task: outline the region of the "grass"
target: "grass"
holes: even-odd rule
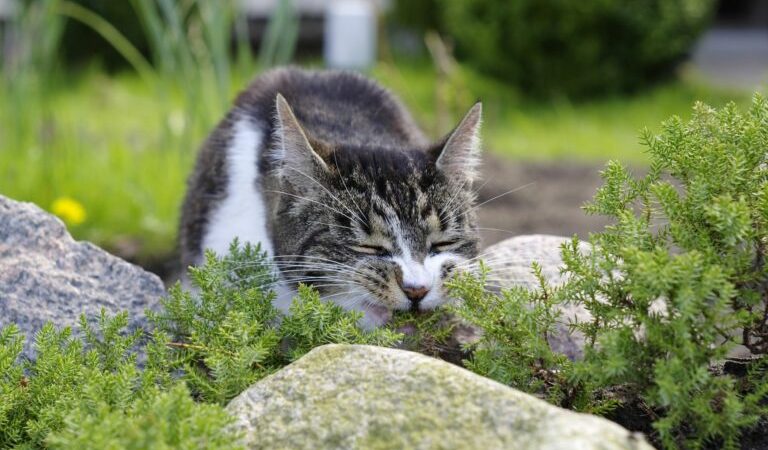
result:
[[[717,108],[731,101],[747,105],[752,93],[715,89],[694,81],[691,76],[684,75],[680,80],[670,82],[630,96],[606,98],[575,104],[565,99],[542,102],[533,102],[524,98],[514,88],[484,77],[464,68],[460,68],[451,84],[453,100],[451,115],[456,122],[475,100],[480,99],[484,104],[484,141],[487,150],[522,161],[554,162],[562,160],[601,164],[610,159],[617,159],[627,163],[641,165],[648,161],[639,144],[639,136],[645,126],[656,131],[662,121],[674,115],[689,118],[695,101],[701,101]],[[435,122],[435,73],[427,64],[380,65],[373,71],[373,75],[400,95],[426,129],[435,137],[449,130],[435,130],[432,126]]]
[[[203,130],[186,129],[184,111],[171,105],[178,103],[171,98],[157,97],[135,77],[108,78],[96,73],[90,73],[67,88],[55,91],[40,109],[40,118],[33,129],[21,135],[2,133],[0,140],[3,150],[0,154],[0,193],[16,199],[31,201],[48,209],[57,198],[69,197],[84,205],[87,216],[82,224],[68,224],[76,237],[91,240],[118,252],[143,258],[156,254],[164,254],[173,250],[177,211],[186,175],[194,156],[196,143],[205,136]],[[0,96],[0,116],[6,117],[15,113]]]
[[[168,79],[155,85],[131,72],[108,76],[97,68],[53,78],[54,82],[43,89],[34,86],[24,95],[0,89],[0,193],[15,199],[31,201],[49,210],[58,198],[69,197],[82,204],[87,215],[81,224],[68,223],[76,238],[89,240],[144,264],[167,258],[174,250],[179,206],[198,146],[223,114],[225,102],[215,96],[222,90],[201,76],[196,87],[180,86]],[[672,114],[687,116],[697,98],[718,107],[730,100],[747,101],[744,94],[722,92],[680,81],[658,87],[633,97],[604,99],[580,104],[558,101],[539,103],[528,102],[510,87],[463,69],[449,83],[448,120],[457,120],[476,98],[484,100],[486,116],[484,134],[487,150],[516,159],[554,162],[566,160],[597,164],[612,158],[639,165],[646,161],[638,142],[639,131],[646,125],[656,126]],[[455,123],[446,122],[436,129],[435,71],[425,62],[401,61],[397,64],[381,63],[370,74],[400,95],[427,131],[435,137],[447,131]],[[230,98],[247,83],[246,73],[257,73],[253,67],[231,72]]]

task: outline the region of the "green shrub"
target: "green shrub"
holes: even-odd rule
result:
[[[610,164],[604,174],[605,183],[586,210],[615,218],[615,224],[593,238],[597,250],[588,256],[580,254],[574,246],[565,249],[566,268],[573,276],[567,292],[595,313],[595,320],[581,327],[596,344],[588,352],[582,377],[595,378],[604,385],[628,384],[650,408],[664,412],[653,424],[665,445],[695,446],[702,442],[720,441],[731,448],[741,429],[754,424],[766,411],[762,401],[768,387],[761,370],[750,375],[753,393],[745,396],[735,378],[714,373],[710,365],[723,359],[736,344],[744,345],[763,359],[767,349],[768,268],[765,264],[765,247],[768,237],[768,172],[765,149],[768,142],[768,105],[762,97],[756,97],[748,114],[740,114],[734,104],[717,111],[698,103],[690,123],[674,118],[666,123],[662,136],[646,135],[645,142],[652,161],[649,174],[636,181],[618,164]],[[587,374],[600,366],[603,370]]]
[[[480,327],[483,333],[470,358],[464,362],[465,366],[474,372],[541,397],[561,406],[593,412],[591,396],[583,396],[587,391],[572,383],[571,376],[573,365],[566,356],[553,351],[550,346],[549,338],[556,330],[556,324],[560,319],[560,315],[555,307],[557,300],[556,291],[545,283],[538,265],[534,265],[533,269],[540,285],[540,290],[530,290],[520,287],[506,289],[497,294],[487,291],[485,281],[486,271],[484,267],[479,277],[469,274],[462,275],[449,282],[449,289],[463,301],[453,308],[458,315],[467,321]]]
[[[291,308],[292,316],[278,319],[278,312],[272,305],[274,294],[271,289],[274,278],[259,247],[248,244],[241,248],[235,240],[227,257],[219,258],[208,252],[203,266],[190,269],[190,281],[199,293],[194,296],[177,285],[171,289],[161,311],[149,314],[157,328],[173,339],[167,344],[174,349],[169,365],[174,369],[182,369],[182,376],[195,396],[205,401],[224,404],[256,381],[288,364],[316,346],[332,343],[394,345],[401,339],[400,335],[386,329],[363,332],[356,325],[359,313],[346,311],[332,303],[321,302],[315,291],[302,287]]]
[[[176,384],[167,391],[159,391],[150,396],[142,397],[128,407],[122,405],[111,407],[102,402],[76,409],[67,419],[65,428],[49,436],[46,442],[51,448],[100,450],[107,448],[134,449],[176,448],[237,449],[241,448],[234,435],[225,429],[231,420],[220,406],[195,402],[183,384]]]
[[[89,448],[175,448],[198,447],[195,443],[208,442],[211,448],[234,448],[237,437],[224,430],[230,419],[221,407],[195,403],[191,399],[183,383],[173,381],[168,370],[167,353],[161,343],[162,337],[146,346],[147,360],[143,371],[137,366],[134,348],[142,333],[125,334],[124,330],[128,322],[126,313],[109,319],[102,314],[98,333],[89,327],[85,319],[81,317],[82,339],[73,337],[69,328],[58,331],[50,324],[45,325],[35,337],[36,361],[19,361],[23,339],[14,325],[0,330],[0,448],[18,447]]]
[[[768,416],[766,367],[768,344],[768,267],[765,262],[768,231],[768,102],[757,95],[749,112],[742,115],[733,104],[718,111],[698,103],[689,123],[675,117],[664,124],[663,134],[644,138],[652,162],[647,176],[637,179],[618,163],[609,163],[603,174],[605,182],[586,210],[613,218],[613,224],[591,237],[592,251],[582,252],[576,239],[561,249],[568,281],[558,290],[543,286],[538,293],[515,289],[498,298],[465,281],[453,287],[466,300],[459,312],[487,331],[467,366],[483,374],[522,389],[538,393],[564,406],[606,414],[629,427],[652,423],[652,438],[666,448],[737,448],[740,436]],[[584,334],[587,342],[584,361],[570,362],[554,356],[544,344],[559,303],[574,302],[583,305],[594,318],[573,326]],[[754,357],[744,375],[722,369],[722,363],[738,344],[750,349]]]
[[[36,361],[20,358],[23,339],[15,325],[0,330],[0,447],[61,448],[238,448],[237,436],[225,429],[230,420],[223,408],[224,404],[256,381],[288,364],[315,346],[331,343],[394,345],[402,340],[401,334],[385,329],[366,333],[355,326],[360,314],[347,312],[334,304],[321,302],[316,292],[302,287],[292,307],[293,316],[281,321],[272,305],[271,273],[258,247],[247,245],[241,249],[235,241],[228,256],[220,259],[209,253],[203,266],[191,270],[190,277],[199,294],[194,296],[177,285],[163,302],[163,310],[149,315],[156,327],[151,336],[144,336],[141,330],[131,333],[125,331],[128,321],[126,313],[109,319],[103,312],[96,331],[81,317],[82,336],[76,337],[69,328],[58,331],[49,323],[35,337]],[[146,357],[140,366],[137,362],[139,353]]]
[[[443,29],[455,41],[460,58],[488,73],[517,85],[526,93],[538,96],[556,94],[579,96],[633,90],[668,74],[690,49],[710,18],[714,4],[713,0],[655,0],[633,1],[610,0],[569,1],[553,0],[443,0],[441,4],[443,11]]]

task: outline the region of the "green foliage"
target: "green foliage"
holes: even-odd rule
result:
[[[605,183],[586,210],[615,218],[615,224],[593,238],[594,252],[585,256],[573,245],[564,248],[566,268],[573,276],[566,291],[592,311],[595,320],[578,326],[595,345],[589,349],[580,377],[595,379],[604,385],[627,384],[650,408],[663,412],[654,425],[665,445],[698,446],[705,442],[721,442],[728,447],[734,446],[741,429],[753,425],[767,412],[761,395],[743,395],[734,378],[713,373],[709,366],[723,358],[739,343],[761,357],[768,351],[766,312],[768,297],[768,269],[765,264],[765,246],[768,235],[768,177],[765,148],[768,143],[768,103],[757,95],[749,112],[742,115],[733,104],[718,111],[698,103],[690,123],[674,118],[666,123],[661,136],[646,135],[645,140],[652,162],[648,175],[636,181],[620,164],[610,164],[604,173]],[[753,387],[759,394],[768,391],[768,386],[762,380]]]
[[[534,266],[535,273],[540,282],[540,290],[534,291],[519,287],[506,289],[497,295],[486,290],[485,277],[487,272],[484,266],[479,277],[465,273],[448,283],[452,293],[463,301],[453,309],[463,319],[480,327],[483,331],[482,339],[475,348],[471,358],[465,364],[467,368],[479,374],[543,397],[556,404],[573,405],[575,399],[567,398],[572,390],[567,377],[571,370],[571,365],[566,356],[555,352],[550,348],[549,337],[555,330],[559,315],[551,303],[555,301],[552,289],[546,285],[538,266]]]
[[[119,448],[123,449],[194,448],[236,449],[241,447],[230,433],[224,430],[230,420],[220,406],[196,403],[189,394],[184,384],[176,384],[167,391],[158,391],[140,398],[131,405],[118,405],[114,406],[98,401],[85,407],[81,406],[68,416],[65,428],[50,435],[46,441],[51,448],[74,449],[90,449]]]
[[[577,96],[625,91],[637,88],[666,75],[689,50],[707,23],[714,6],[713,0],[660,0],[628,2],[620,0],[596,0],[572,2],[556,0],[464,0],[458,1],[446,0],[441,2],[444,29],[456,42],[460,56],[483,71],[516,84],[528,94],[537,95],[563,94]]]
[[[454,362],[459,364],[464,355],[459,342],[455,340],[455,334],[460,326],[466,326],[448,308],[427,312],[399,311],[394,312],[393,318],[387,327],[402,334],[401,340],[398,347]]]
[[[204,401],[224,404],[256,381],[284,366],[318,345],[334,343],[393,345],[401,338],[398,334],[387,330],[362,331],[357,325],[359,313],[347,312],[331,302],[322,302],[315,291],[302,286],[292,306],[290,316],[281,317],[272,304],[275,294],[270,290],[275,279],[260,247],[247,244],[241,248],[235,239],[227,256],[219,258],[208,252],[203,266],[190,269],[190,280],[198,294],[193,295],[178,284],[170,290],[168,298],[164,299],[162,312],[149,314],[157,328],[174,338],[167,344],[174,349],[171,366],[182,370],[182,376],[195,396]]]
[[[120,54],[116,52],[114,48],[91,28],[78,20],[68,21],[61,43],[61,52],[67,61],[76,62],[92,59],[98,59],[112,67],[126,64]],[[71,2],[83,7],[103,18],[123,34],[133,47],[140,49],[147,49],[148,43],[140,22],[130,1],[108,2],[97,0],[70,0]]]
[[[280,339],[275,327],[277,312],[270,303],[275,296],[269,289],[272,278],[258,248],[247,246],[241,250],[234,244],[231,256],[219,259],[208,252],[204,266],[189,269],[190,282],[199,291],[196,296],[182,289],[179,283],[170,289],[168,297],[162,301],[162,311],[149,314],[156,327],[176,339],[168,344],[174,348],[173,366],[184,370],[184,378],[195,395],[208,402],[224,403],[247,387],[279,366],[279,361],[274,358]]]
[[[402,335],[387,328],[365,331],[361,330],[357,324],[362,317],[361,313],[354,311],[346,311],[335,303],[322,301],[317,291],[305,286],[300,286],[298,296],[291,306],[289,315],[283,318],[280,328],[281,334],[286,340],[289,350],[286,355],[291,361],[299,358],[312,349],[318,346],[332,343],[345,344],[357,344],[387,346],[393,346],[402,340]]]
[[[288,64],[292,61],[296,48],[299,35],[299,16],[292,0],[280,0],[276,6],[270,18],[262,39],[261,46],[259,52],[259,62],[262,67],[270,67]]]
[[[435,12],[441,7],[438,0],[394,0],[390,16],[397,24],[418,30],[425,31],[441,31],[442,26],[440,14]]]
[[[322,302],[313,290],[303,286],[291,309],[292,316],[283,319],[272,305],[272,272],[258,246],[239,247],[235,240],[228,256],[219,259],[209,252],[202,267],[190,269],[190,279],[196,291],[195,296],[177,285],[163,301],[161,312],[147,312],[155,327],[150,337],[142,330],[126,333],[128,319],[125,313],[109,318],[102,312],[97,330],[91,327],[85,317],[81,318],[82,337],[75,337],[69,328],[58,331],[49,323],[35,337],[36,361],[20,360],[23,339],[15,325],[0,330],[0,447],[103,448],[237,448],[236,437],[225,428],[230,419],[223,409],[224,404],[256,381],[288,364],[316,346],[331,343],[396,345],[403,337],[390,330],[361,331],[356,324],[360,314],[344,311],[335,304]],[[137,363],[138,355],[143,355],[142,364]]]
[[[484,292],[481,280],[462,279],[453,284],[454,291],[465,300],[458,313],[486,330],[467,366],[484,375],[543,396],[560,405],[610,414],[619,420],[628,414],[653,425],[654,440],[667,448],[738,447],[740,435],[768,416],[766,365],[768,361],[768,268],[765,263],[768,230],[768,101],[757,95],[750,110],[744,115],[733,104],[717,111],[702,104],[696,105],[693,118],[687,123],[676,117],[665,123],[663,134],[643,138],[652,162],[647,175],[638,179],[614,161],[603,172],[604,183],[586,210],[613,218],[613,224],[591,237],[591,251],[584,251],[576,238],[561,249],[568,282],[555,290],[542,283],[538,291],[514,289],[497,296]],[[568,301],[580,304],[590,312],[592,319],[571,326],[586,337],[584,360],[571,362],[551,353],[546,338],[557,318],[555,307]],[[738,344],[751,351],[755,358],[745,376],[722,370],[722,363]]]
[[[221,408],[192,402],[183,383],[173,382],[167,369],[167,353],[162,345],[152,342],[146,346],[146,362],[143,370],[137,366],[135,348],[141,335],[140,331],[126,334],[127,315],[123,313],[111,319],[101,314],[98,331],[89,326],[85,317],[81,318],[82,339],[73,337],[69,327],[59,331],[47,323],[35,338],[36,361],[20,360],[22,338],[15,326],[4,328],[0,336],[0,448],[16,447],[91,448],[180,448],[192,443],[209,442],[212,448],[233,448],[236,437],[224,429],[230,419]],[[154,338],[162,340],[158,333]]]

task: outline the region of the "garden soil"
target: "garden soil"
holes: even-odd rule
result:
[[[604,217],[587,215],[582,209],[583,204],[592,198],[597,188],[601,185],[600,172],[604,166],[569,162],[527,163],[515,162],[489,154],[485,159],[478,193],[479,215],[483,248],[512,236],[528,234],[549,234],[565,236],[577,235],[583,239],[588,238],[590,232],[600,231],[608,221]]]

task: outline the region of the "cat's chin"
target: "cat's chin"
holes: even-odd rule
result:
[[[368,331],[381,327],[391,320],[393,311],[383,306],[366,304],[367,305],[362,305],[357,309],[363,313],[363,317],[358,323],[361,328]]]

